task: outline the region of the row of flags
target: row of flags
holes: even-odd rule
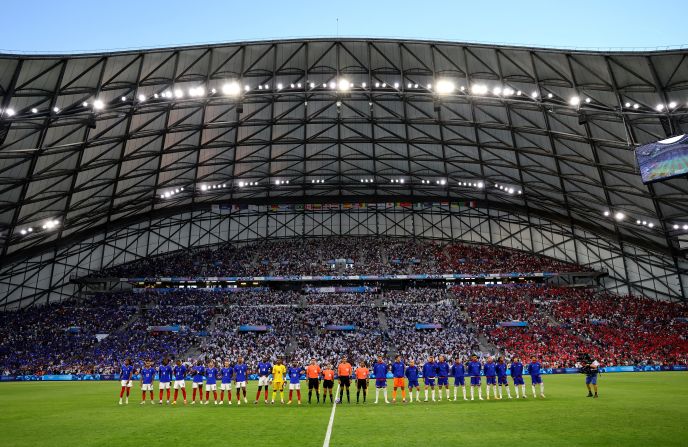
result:
[[[472,201],[458,202],[443,201],[435,202],[388,202],[376,203],[356,202],[334,203],[291,204],[274,204],[268,205],[268,211],[272,212],[289,211],[312,211],[335,210],[352,210],[407,209],[420,210],[434,208],[458,209],[467,208],[477,208],[477,201],[473,200]],[[244,210],[250,210],[257,211],[261,208],[257,205],[235,204],[218,204],[212,206],[212,211],[216,213],[223,214],[237,212]]]

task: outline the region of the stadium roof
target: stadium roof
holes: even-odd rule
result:
[[[680,178],[643,186],[632,151],[637,145],[685,132],[688,109],[688,50],[602,53],[425,41],[358,39],[314,39],[254,42],[81,55],[0,55],[0,247],[4,264],[86,236],[155,215],[172,215],[221,203],[247,203],[474,200],[501,209],[575,224],[612,238],[675,256],[680,251],[678,239],[688,221],[688,179]]]

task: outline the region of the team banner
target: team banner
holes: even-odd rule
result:
[[[415,329],[418,330],[429,330],[442,329],[444,325],[440,324],[420,323],[416,323],[415,325]]]
[[[164,325],[160,326],[148,326],[147,329],[150,332],[179,332],[182,328],[182,326],[176,325]]]
[[[239,328],[239,332],[266,332],[270,330],[269,326],[263,325],[241,325]]]
[[[354,331],[356,330],[356,326],[352,325],[338,325],[330,324],[332,325],[327,325],[323,328],[328,331]]]
[[[522,321],[505,321],[499,323],[499,326],[504,327],[527,327],[529,323]]]
[[[377,292],[378,288],[377,287],[363,286],[352,286],[350,287],[307,287],[303,290],[307,293],[372,293]]]

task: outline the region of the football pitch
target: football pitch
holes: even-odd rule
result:
[[[528,384],[529,399],[463,402],[460,390],[458,402],[419,403],[390,405],[374,404],[374,388],[365,405],[355,405],[355,388],[352,387],[352,404],[337,404],[333,418],[330,445],[334,446],[483,445],[571,446],[686,446],[688,441],[688,373],[681,372],[604,374],[600,379],[600,399],[587,398],[583,375],[564,375],[544,376],[547,398],[533,400]],[[300,406],[253,404],[257,382],[249,382],[249,405],[198,406],[139,405],[141,394],[136,382],[128,406],[118,406],[119,382],[41,382],[0,384],[0,430],[3,446],[168,446],[172,445],[285,446],[322,446],[333,410],[332,404],[307,405],[307,391],[303,391],[304,404]]]

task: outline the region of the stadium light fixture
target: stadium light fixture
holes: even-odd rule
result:
[[[98,99],[96,99],[93,103],[93,108],[97,110],[102,110],[104,107],[104,103],[102,100]]]
[[[174,92],[174,96],[177,98],[182,98],[183,96],[183,91],[180,89],[175,89]]]
[[[496,86],[495,88],[494,86],[492,93],[496,96],[498,96],[502,94],[502,88],[498,86]]]
[[[548,99],[552,99],[553,98],[553,94],[552,93],[548,93],[547,96]]]
[[[669,108],[673,108],[672,109],[676,107],[677,105],[678,104],[674,101],[671,101],[669,104]]]
[[[649,224],[648,222],[648,227],[651,228],[655,227],[654,226],[654,223],[650,222]]]
[[[387,84],[383,82],[381,85],[382,88],[386,88]]]
[[[442,95],[445,94],[449,94],[453,93],[455,89],[455,85],[452,81],[444,79],[436,82],[435,89],[437,93]]]
[[[365,82],[364,82],[361,84],[362,88],[366,88],[367,87],[367,83]]]
[[[614,217],[618,221],[622,221],[625,217],[624,213],[620,212],[617,212]]]
[[[142,94],[139,94],[138,97],[139,102],[145,102],[146,98],[146,96]]]
[[[300,88],[298,89],[302,88],[302,84],[301,83],[297,83],[297,88]]]
[[[631,107],[631,103],[627,102],[623,105],[627,108],[630,108]]]
[[[580,97],[576,96],[574,96],[569,100],[570,105],[575,106],[581,105],[580,104]]]
[[[127,101],[127,97],[126,96],[122,96],[121,99],[122,102],[126,102]]]
[[[339,90],[342,91],[348,91],[351,87],[351,85],[349,81],[345,79],[341,79],[340,81],[339,79]]]
[[[534,99],[538,98],[539,95],[537,91],[533,91],[531,94],[531,97]]]
[[[376,88],[379,88],[380,87],[380,83],[378,82],[376,82],[375,85]]]
[[[639,104],[635,103],[632,107],[637,110],[639,108]]]
[[[20,232],[21,235],[26,235],[27,233],[28,232],[24,229],[23,228]]]
[[[427,84],[426,88],[429,90],[433,89],[432,88],[432,84]]]
[[[278,83],[277,86],[277,90],[282,90],[283,86],[283,84],[282,83]]]
[[[332,80],[329,84],[330,89],[335,89],[336,87],[336,83],[333,81]]]
[[[290,88],[294,89],[295,88],[295,84],[291,83],[290,86]]]
[[[683,230],[688,230],[688,224],[684,224],[682,227]]]
[[[312,89],[315,88],[315,83],[311,82],[310,84],[310,88]]]
[[[56,106],[54,107],[52,108],[54,109],[52,109],[54,113],[59,113],[60,109]]]
[[[38,109],[37,108],[33,108],[32,107],[31,112],[35,114],[36,113],[38,113]]]
[[[678,224],[674,224],[673,227],[674,230],[678,230],[679,229],[679,225]]]
[[[483,95],[487,93],[488,89],[486,85],[482,84],[474,84],[471,88],[471,93],[478,95]]]
[[[238,82],[231,82],[229,83],[225,83],[222,87],[222,93],[229,96],[238,96],[241,90],[240,86]],[[248,87],[247,85],[245,88]]]
[[[604,211],[603,215],[606,217],[608,217],[610,214],[610,212],[608,211]]]
[[[504,96],[510,96],[514,95],[514,91],[512,88],[508,87],[507,87],[503,89],[503,92]]]
[[[88,102],[84,101],[82,104],[83,107],[88,107]]]
[[[5,112],[7,115],[7,116],[11,117],[15,115],[15,110],[11,108],[7,108]]]
[[[522,96],[522,91],[520,90],[519,89],[516,93],[517,96]]]
[[[587,97],[586,96],[585,102],[589,104],[590,102],[591,104],[591,98]]]
[[[399,82],[395,82],[393,85],[395,89],[398,89],[400,85]]]
[[[153,97],[155,98],[153,99],[158,99],[159,97],[158,93],[154,93]]]
[[[659,104],[656,106],[656,110],[660,112],[663,111],[664,107],[664,105],[663,104]]]

